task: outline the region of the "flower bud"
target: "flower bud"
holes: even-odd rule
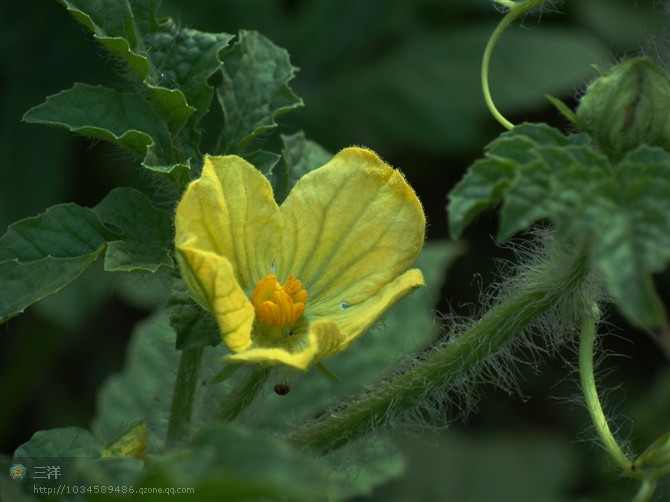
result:
[[[637,57],[619,64],[590,84],[580,102],[577,112],[578,125],[590,135],[608,157],[617,160],[625,154],[643,144],[662,147],[670,153],[670,79],[656,64],[646,57]]]

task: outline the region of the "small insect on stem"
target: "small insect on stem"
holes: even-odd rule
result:
[[[283,396],[289,393],[290,391],[290,387],[289,383],[285,382],[280,382],[275,385],[273,389],[275,393],[281,396]]]

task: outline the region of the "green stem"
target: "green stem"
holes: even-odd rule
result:
[[[323,414],[324,419],[318,419],[302,426],[288,439],[297,446],[309,448],[324,454],[336,449],[384,424],[413,406],[430,393],[447,387],[478,363],[488,357],[558,302],[575,301],[574,295],[578,292],[588,271],[583,255],[567,255],[559,253],[551,258],[533,274],[528,275],[518,288],[485,315],[478,323],[444,346],[436,350],[422,363],[392,377],[373,388],[360,394],[347,404]],[[566,256],[571,260],[566,263]]]
[[[649,502],[655,491],[657,486],[657,480],[654,478],[643,478],[638,490],[632,502]]]
[[[595,319],[591,317],[586,317],[582,320],[579,357],[579,364],[581,384],[587,407],[594,425],[603,445],[615,462],[625,474],[630,476],[634,474],[633,464],[627,457],[612,434],[600,403],[596,387],[593,368],[593,351],[595,340]]]
[[[517,2],[497,0],[497,3],[502,4],[510,9],[502,19],[489,39],[483,55],[481,74],[481,83],[485,101],[490,111],[496,120],[508,130],[514,129],[514,125],[501,114],[495,105],[491,96],[489,85],[489,70],[491,58],[493,50],[501,35],[515,19],[544,2],[546,0],[525,0]]]
[[[182,351],[172,401],[167,433],[167,440],[168,444],[173,444],[180,441],[186,436],[191,417],[201,364],[203,349],[200,347],[196,348],[186,349]]]
[[[270,366],[256,365],[251,370],[246,377],[231,393],[222,404],[219,412],[217,418],[223,422],[231,421],[238,417],[253,401],[262,389],[272,369]]]

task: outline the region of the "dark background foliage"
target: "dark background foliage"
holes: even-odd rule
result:
[[[289,135],[299,129],[332,152],[352,144],[369,146],[405,173],[426,207],[429,239],[446,239],[445,195],[501,129],[485,109],[479,85],[479,66],[485,42],[500,16],[488,1],[453,0],[433,1],[191,1],[165,0],[160,13],[173,17],[183,26],[206,31],[235,33],[240,29],[256,29],[287,50],[300,72],[291,85],[307,106],[280,118],[280,131]],[[138,160],[104,143],[92,142],[59,130],[21,123],[21,116],[31,107],[76,82],[122,86],[122,68],[99,48],[56,1],[1,1],[0,6],[0,228],[65,201],[92,207],[115,186],[133,186],[160,200],[163,187],[140,169]],[[425,442],[398,437],[409,458],[408,475],[375,493],[372,498],[413,498],[480,499],[495,496],[570,498],[587,493],[605,497],[631,489],[625,482],[610,484],[602,453],[593,443],[585,410],[564,400],[578,394],[575,378],[560,358],[548,360],[538,375],[522,365],[520,386],[527,399],[486,388],[477,413],[469,417],[466,428],[457,424],[444,434],[425,436]],[[39,429],[72,425],[87,426],[95,406],[95,392],[108,376],[122,367],[125,349],[133,325],[155,305],[160,295],[128,278],[107,275],[94,266],[78,282],[3,325],[0,343],[2,410],[0,417],[0,453],[10,453]],[[542,121],[558,127],[567,125],[543,97],[548,92],[573,105],[593,73],[591,62],[605,67],[623,56],[646,53],[669,67],[670,7],[666,1],[578,0],[562,5],[559,14],[548,8],[540,19],[531,16],[504,36],[493,57],[492,90],[501,109],[513,122]],[[612,308],[606,349],[626,357],[608,357],[601,367],[603,388],[621,386],[607,397],[608,410],[617,413],[625,437],[634,423],[633,447],[648,443],[661,426],[651,418],[661,416],[670,383],[667,361],[648,335],[634,330]],[[465,233],[468,251],[449,272],[438,311],[472,312],[482,289],[496,278],[495,258],[512,259],[513,253],[494,244],[495,215],[487,214]],[[667,272],[656,281],[668,307],[670,277]]]

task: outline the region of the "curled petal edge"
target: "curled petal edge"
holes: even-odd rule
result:
[[[195,245],[195,240],[191,239],[177,246],[177,254],[183,277],[200,304],[214,315],[220,330],[221,338],[232,351],[237,352],[247,350],[251,345],[251,332],[255,316],[254,307],[235,278],[235,274],[231,263],[224,257],[211,252],[199,250]]]
[[[304,371],[311,365],[331,355],[343,350],[346,339],[340,332],[339,328],[335,322],[327,320],[319,320],[311,323],[307,337],[307,347],[299,352],[291,352],[282,347],[264,348],[251,348],[246,351],[224,357],[223,362],[228,364],[261,363],[272,365],[286,365]]]

